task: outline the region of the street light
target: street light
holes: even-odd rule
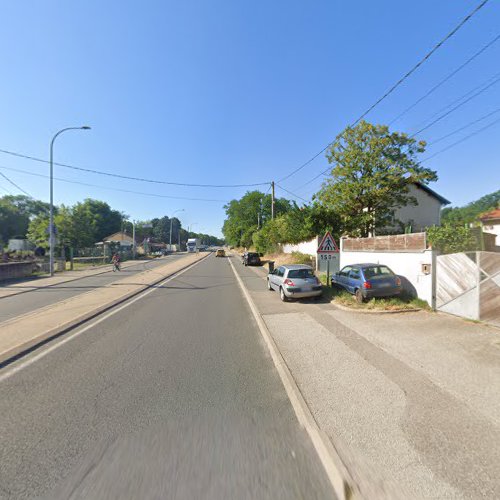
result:
[[[50,144],[50,208],[49,231],[49,241],[50,251],[49,262],[50,276],[54,276],[54,242],[53,199],[53,148],[55,140],[59,135],[66,131],[71,130],[90,130],[90,126],[82,126],[80,127],[69,127],[59,130],[53,137]]]
[[[173,220],[173,216],[177,213],[183,211],[185,211],[185,209],[179,209],[175,211],[174,211],[171,217],[170,218],[170,226],[169,245],[169,251],[171,251],[172,242],[172,238]]]

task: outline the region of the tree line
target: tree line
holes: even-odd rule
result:
[[[133,232],[132,224],[126,214],[111,208],[109,204],[103,201],[88,198],[71,206],[61,205],[54,208],[54,223],[57,233],[58,246],[71,247],[76,249],[93,247],[97,243],[114,233],[122,231],[131,236]],[[30,240],[34,245],[44,248],[48,248],[49,207],[47,203],[22,195],[7,195],[0,198],[0,248],[6,247],[9,239],[17,238]],[[171,220],[167,215],[150,221],[136,221],[136,243],[141,244],[145,238],[149,238],[153,241],[166,243],[170,242],[170,229],[172,225],[172,243],[184,242],[190,237],[199,237],[206,245],[221,245],[223,241],[212,235],[189,232],[182,228],[181,220],[175,218]]]

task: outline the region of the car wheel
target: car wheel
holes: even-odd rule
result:
[[[273,291],[272,285],[271,284],[270,279],[267,279],[267,287],[269,291]]]
[[[363,304],[364,300],[361,289],[357,289],[355,292],[355,297],[357,302],[361,304],[362,302]]]
[[[283,288],[280,288],[280,297],[283,302],[287,302],[288,301],[288,297],[286,296]]]

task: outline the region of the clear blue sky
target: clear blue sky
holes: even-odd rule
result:
[[[1,90],[0,148],[47,158],[50,136],[61,127],[90,124],[92,132],[69,132],[59,138],[56,148],[56,161],[128,175],[180,182],[233,184],[259,182],[281,178],[319,151],[339,132],[366,109],[478,4],[480,0],[360,1],[259,0],[248,2],[230,0],[122,1],[82,0],[3,3],[0,32]],[[427,162],[439,175],[439,181],[430,186],[458,206],[500,188],[500,123]],[[424,65],[411,78],[367,117],[371,122],[386,123],[500,32],[500,3],[492,0]],[[138,220],[171,214],[176,209],[185,208],[180,217],[185,226],[196,223],[193,229],[219,235],[224,217],[223,202],[192,201],[150,197],[56,181],[55,202],[70,204],[87,197],[102,199]],[[429,116],[500,71],[500,41],[393,126],[412,133]],[[226,200],[242,196],[246,188],[216,189],[165,186],[115,179],[56,167],[56,176],[104,186],[172,196]],[[500,107],[500,83],[425,132],[421,138],[431,141]],[[323,155],[282,185],[307,199],[320,186],[321,179],[302,189],[302,185],[328,166]],[[48,180],[12,171],[0,170],[32,195],[48,201]],[[48,165],[0,154],[0,166],[48,174]],[[499,117],[500,113],[429,148],[429,155]],[[16,193],[16,189],[0,179],[0,187]]]

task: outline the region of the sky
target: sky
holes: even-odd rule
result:
[[[93,129],[64,132],[55,142],[55,162],[128,176],[178,183],[230,185],[263,184],[255,187],[193,187],[133,181],[55,166],[55,177],[92,185],[81,185],[55,180],[54,203],[72,204],[89,197],[104,200],[136,221],[175,214],[194,231],[220,235],[225,215],[224,204],[252,189],[268,190],[270,180],[278,181],[322,150],[339,133],[365,111],[479,4],[479,0],[360,1],[320,0],[256,0],[249,2],[230,0],[58,1],[3,3],[0,34],[0,148],[48,160],[50,139],[61,128],[88,125]],[[417,136],[430,143],[492,112],[491,116],[428,147],[424,159],[478,130],[476,135],[426,161],[425,165],[437,171],[440,180],[429,186],[456,205],[462,205],[500,188],[500,121],[485,130],[479,130],[500,118],[500,81]],[[370,122],[387,124],[500,33],[500,2],[491,0],[409,78],[365,118]],[[415,133],[456,99],[500,76],[500,39],[412,110],[390,125],[394,130]],[[0,171],[33,197],[49,201],[49,178],[25,174],[49,175],[48,164],[0,153]],[[280,185],[307,201],[319,189],[323,177],[304,185],[329,166],[323,154]],[[0,194],[22,192],[0,177]],[[275,195],[294,198],[278,186]]]

